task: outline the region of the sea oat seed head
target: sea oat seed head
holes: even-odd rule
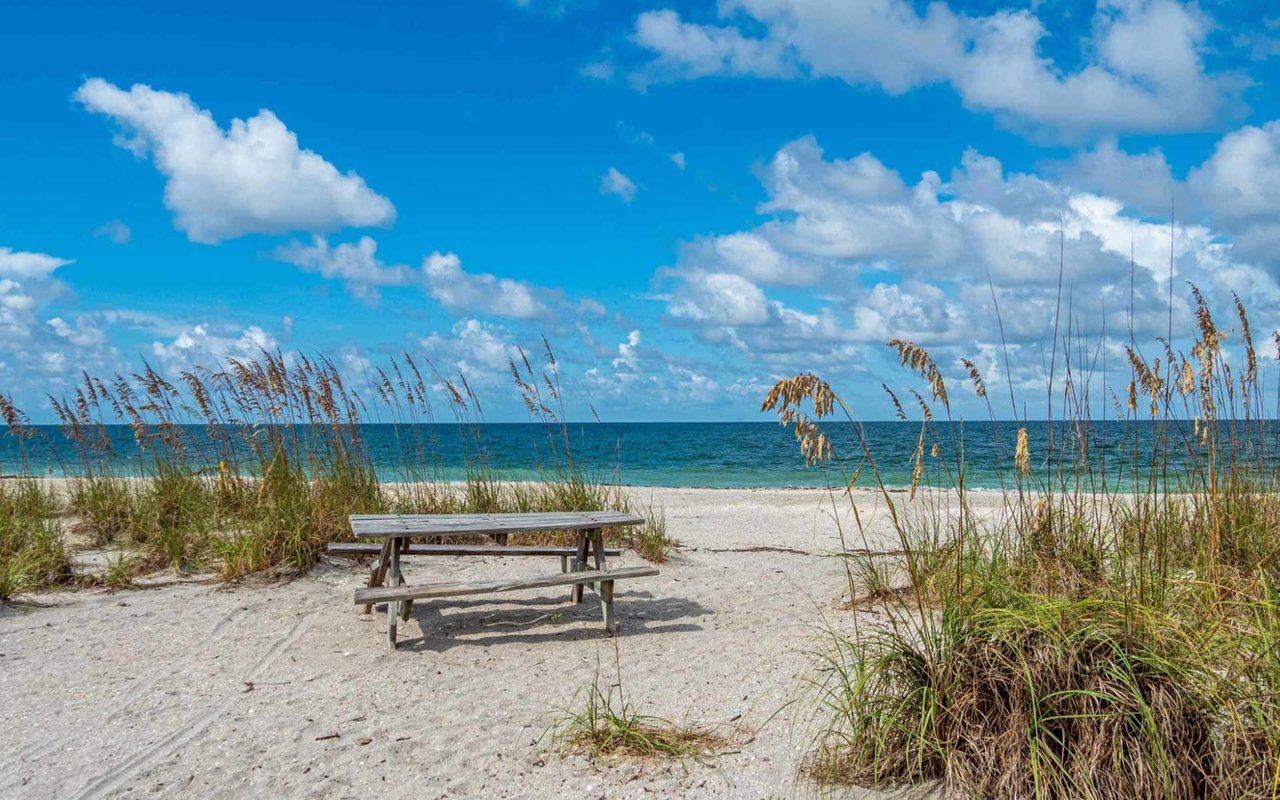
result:
[[[1030,470],[1029,438],[1026,427],[1020,427],[1017,432],[1017,439],[1015,451],[1015,463],[1019,471],[1023,474],[1027,474]]]

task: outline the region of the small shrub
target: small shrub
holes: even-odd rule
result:
[[[725,738],[709,731],[674,724],[662,718],[643,714],[625,699],[621,682],[602,688],[598,669],[592,680],[575,695],[575,702],[582,701],[581,709],[567,711],[553,727],[555,740],[566,753],[581,749],[593,758],[613,755],[640,758],[687,757],[704,761],[728,743]]]

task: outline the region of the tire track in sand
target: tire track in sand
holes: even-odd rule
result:
[[[239,693],[216,699],[214,708],[195,716],[144,751],[134,754],[107,771],[91,778],[77,796],[81,800],[103,797],[127,784],[134,776],[157,765],[178,749],[202,733],[237,700]],[[268,668],[306,632],[317,612],[313,611],[295,622],[288,632],[274,643],[244,678],[245,683],[252,681],[264,670]]]
[[[114,697],[104,714],[108,718],[118,714],[155,686],[159,678],[158,674],[135,682]],[[58,750],[64,741],[58,736],[46,736],[25,745],[14,757],[15,763],[37,761]],[[205,648],[223,638],[228,626],[247,615],[248,609],[239,607],[225,615],[214,627],[196,646]]]
[[[153,673],[151,677],[136,682],[117,696],[106,713],[107,716],[114,716],[122,711],[155,686],[160,677],[169,677]],[[237,607],[223,617],[200,642],[194,645],[199,648],[204,648],[214,644],[223,638],[229,626],[247,615],[248,609],[241,607]]]

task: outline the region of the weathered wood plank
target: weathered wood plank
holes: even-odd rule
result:
[[[643,524],[643,518],[630,513],[614,511],[593,511],[589,512],[563,512],[500,514],[406,515],[351,515],[349,519],[355,536],[362,538],[449,535],[488,535],[501,536],[512,533],[618,527]]]
[[[614,608],[614,583],[612,580],[600,581],[600,596],[605,628],[611,634],[616,634],[617,630],[617,623]]]
[[[403,600],[432,598],[490,593],[605,581],[612,581],[660,575],[658,568],[648,566],[623,568],[598,573],[593,570],[575,573],[560,574],[530,578],[486,581],[451,582],[398,587],[360,588],[355,589],[355,604],[391,602]]]
[[[603,550],[603,530],[599,528],[594,528],[586,531],[587,538],[589,538],[594,558],[594,568],[598,571],[607,571],[607,565]],[[598,586],[592,584],[593,591],[599,592]]]
[[[400,616],[402,621],[407,622],[411,615],[413,603],[411,598],[400,603],[401,608],[401,612]],[[402,574],[399,581],[399,586],[404,586],[407,582]]]
[[[529,546],[519,545],[502,547],[493,545],[453,545],[411,544],[401,555],[464,556],[554,556],[570,557],[575,554],[575,548],[571,546]],[[381,545],[374,543],[330,543],[327,548],[328,553],[338,555],[375,555],[381,553]],[[621,548],[606,548],[604,552],[611,557],[621,555]]]
[[[400,567],[400,542],[396,539],[390,539],[390,564],[387,577],[390,586],[380,590],[384,591],[391,591],[402,590],[402,577]],[[394,651],[397,646],[397,619],[400,609],[400,603],[393,599],[387,603],[388,644],[390,649]],[[365,591],[380,591],[371,587]]]
[[[572,572],[580,572],[586,567],[585,561],[590,543],[590,538],[585,531],[578,531],[578,538]],[[571,588],[571,601],[576,604],[581,603],[583,599],[583,583],[575,582]]]

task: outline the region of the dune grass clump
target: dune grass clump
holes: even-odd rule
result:
[[[18,594],[46,586],[69,582],[72,577],[71,560],[59,534],[57,524],[58,502],[51,492],[34,479],[0,480],[0,600],[7,600]]]
[[[303,357],[291,364],[283,356],[264,352],[258,360],[230,360],[226,369],[185,371],[176,384],[147,364],[140,373],[107,380],[86,376],[70,397],[52,399],[54,411],[76,453],[68,508],[96,546],[119,545],[135,550],[129,561],[139,570],[167,567],[183,572],[214,570],[229,579],[259,572],[294,575],[308,568],[329,539],[342,535],[347,513],[378,510],[383,500],[371,464],[354,434],[358,400],[347,391],[331,361]],[[115,457],[119,448],[131,446],[139,454],[135,468],[121,475]],[[124,439],[118,425],[126,425],[133,442]]]
[[[93,544],[100,546],[119,540],[129,531],[140,514],[137,508],[138,498],[134,483],[127,479],[107,475],[102,477],[90,476],[75,478],[71,483],[68,510],[79,518],[79,527],[90,536]]]
[[[966,359],[956,365],[988,409],[1003,492],[996,503],[976,504],[966,482],[965,428],[953,419],[946,369],[915,343],[891,341],[903,364],[924,382],[911,396],[921,418],[907,496],[889,492],[866,438],[857,437],[861,451],[835,462],[822,420],[839,414],[856,427],[851,411],[821,378],[805,374],[778,383],[764,403],[794,429],[803,452],[814,462],[849,465],[836,492],[866,475],[889,514],[894,552],[878,555],[857,513],[846,544],[850,596],[879,613],[874,621],[853,618],[853,634],[832,631],[811,681],[819,711],[806,773],[821,782],[885,786],[937,781],[952,795],[971,797],[1098,798],[1163,797],[1260,798],[1280,795],[1280,516],[1277,425],[1268,412],[1247,314],[1236,301],[1238,351],[1226,353],[1227,331],[1219,328],[1200,294],[1193,290],[1198,328],[1185,353],[1162,341],[1149,361],[1135,342],[1127,348],[1131,381],[1110,398],[1114,414],[1096,423],[1092,417],[1090,349],[1067,341],[1051,363],[1065,364],[1066,376],[1049,371],[1050,408],[1068,409],[1050,422],[1036,453],[1025,421],[1000,426],[978,368]],[[901,420],[910,419],[894,392],[888,394]]]
[[[806,767],[820,781],[884,786],[941,779],[965,797],[1154,797],[1271,796],[1269,768],[1275,764],[1274,700],[1255,694],[1248,661],[1255,657],[1246,632],[1211,628],[1144,609],[1134,613],[1108,600],[1067,600],[1031,596],[967,608],[944,603],[937,619],[924,629],[864,631],[859,637],[834,637],[827,651],[822,696],[827,725]]]
[[[679,547],[679,542],[668,534],[664,509],[650,502],[644,505],[634,506],[629,505],[622,510],[633,511],[644,518],[644,524],[623,532],[628,545],[644,558],[652,563],[664,563],[675,549]]]
[[[545,346],[546,370],[540,373],[524,355],[510,366],[515,386],[532,417],[545,424],[548,455],[538,482],[510,482],[488,468],[478,441],[462,482],[442,479],[432,438],[433,397],[442,397],[462,436],[477,436],[473,423],[481,418],[480,402],[464,376],[425,375],[408,353],[365,375],[358,391],[329,358],[262,352],[257,359],[230,359],[219,369],[192,368],[173,378],[145,364],[138,373],[102,378],[88,375],[66,396],[49,399],[64,435],[73,445],[72,463],[60,465],[72,477],[64,506],[58,506],[91,547],[122,549],[111,580],[119,584],[142,572],[167,568],[183,573],[214,571],[227,581],[258,575],[281,579],[307,572],[331,541],[351,539],[348,515],[362,513],[458,513],[630,509],[634,504],[625,490],[586,473],[574,463],[554,354]],[[379,474],[362,425],[388,421],[400,449],[417,455],[395,466],[393,475]],[[611,531],[610,544],[634,541],[642,555],[660,560],[673,546],[660,519],[650,512],[643,528]],[[0,396],[7,435],[18,437],[22,471],[28,474],[24,444],[35,432],[9,398]],[[6,546],[26,553],[35,541],[49,543],[29,514],[23,517],[22,539]],[[23,576],[50,576],[49,569],[21,566]],[[539,534],[544,540],[573,541],[571,534]],[[23,592],[49,583],[24,577]]]
[[[41,482],[30,477],[0,478],[0,601],[5,601],[20,593],[68,581],[72,578],[71,559],[58,530],[59,501],[53,492]],[[0,420],[15,439],[24,459],[26,443],[32,434],[28,417],[14,405],[9,396],[0,393]]]

